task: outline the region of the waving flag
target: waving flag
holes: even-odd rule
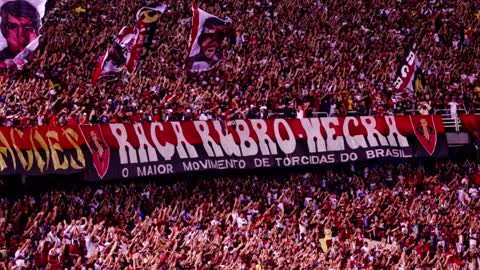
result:
[[[28,62],[28,59],[32,53],[39,45],[40,31],[42,25],[41,20],[45,13],[45,7],[47,0],[0,0],[0,67],[9,68],[15,66],[20,69]]]
[[[143,7],[138,11],[136,16],[137,20],[135,28],[135,41],[126,65],[128,70],[131,72],[135,69],[140,61],[145,60],[147,56],[155,34],[157,23],[160,18],[160,14],[166,10],[166,5],[158,5],[160,6],[148,7]]]
[[[193,13],[192,26],[192,30],[189,53],[186,63],[188,71],[197,72],[207,71],[213,68],[222,61],[224,57],[221,48],[222,43],[226,35],[231,19],[221,19],[198,8],[197,4],[193,1],[192,6]]]
[[[164,12],[167,7],[163,5],[157,5],[159,6],[143,7],[137,12],[136,19],[136,24],[134,28],[130,27],[123,27],[110,48],[100,59],[96,69],[93,75],[93,83],[95,84],[100,77],[118,74],[124,67],[129,72],[133,72],[138,66],[141,61],[146,59],[155,34],[157,23],[160,17],[160,13]]]
[[[106,76],[110,76],[114,75],[122,70],[122,68],[126,63],[129,52],[133,46],[134,36],[134,29],[130,27],[123,27],[118,36],[115,38],[113,43],[109,50],[101,57],[93,76],[93,84],[95,84],[100,77]]]
[[[398,93],[402,93],[406,91],[410,94],[413,94],[414,90],[414,80],[416,72],[418,67],[418,63],[416,49],[416,44],[412,43],[408,48],[406,52],[405,57],[401,65],[397,71],[397,74],[395,78],[394,85]]]

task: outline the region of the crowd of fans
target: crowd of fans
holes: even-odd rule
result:
[[[17,127],[85,123],[131,122],[203,119],[267,118],[270,112],[280,113],[284,117],[305,117],[320,111],[324,115],[345,115],[351,112],[360,115],[377,115],[408,112],[422,108],[475,110],[480,108],[480,81],[478,77],[480,66],[480,4],[474,0],[461,1],[439,0],[420,1],[372,0],[365,1],[343,0],[330,1],[298,0],[201,1],[200,8],[221,17],[230,17],[233,21],[230,37],[224,43],[226,59],[216,70],[203,73],[188,73],[183,69],[191,27],[191,0],[165,1],[170,6],[159,23],[150,54],[139,71],[129,76],[127,80],[111,78],[102,79],[94,86],[90,82],[99,57],[106,50],[121,27],[134,24],[136,10],[148,3],[142,0],[99,1],[59,0],[49,2],[44,20],[42,41],[31,61],[22,71],[3,69],[0,79],[0,125]],[[419,62],[424,72],[427,87],[413,95],[394,95],[393,83],[396,72],[412,39],[417,41]]]
[[[314,171],[278,176],[207,177],[163,184],[159,181],[69,188],[65,190],[53,190],[43,193],[0,198],[0,269],[153,269],[340,269],[344,270],[363,269],[459,269],[478,270],[480,263],[480,231],[479,168],[475,162],[460,164],[449,162],[438,162],[427,168],[413,164],[400,164],[350,165],[338,168],[321,168]]]
[[[226,58],[216,69],[201,73],[187,73],[184,68],[191,28],[191,0],[165,1],[169,8],[162,16],[148,57],[136,73],[104,78],[92,85],[92,75],[100,55],[111,45],[113,37],[124,26],[134,24],[136,10],[149,3],[143,0],[93,1],[57,0],[49,1],[43,25],[41,43],[28,64],[21,70],[0,70],[0,126],[19,127],[105,123],[284,117],[405,114],[414,112],[431,113],[436,109],[476,111],[480,108],[480,2],[476,0],[457,1],[447,0],[363,0],[247,0],[201,1],[199,7],[220,17],[230,17],[233,22],[223,46]],[[405,270],[480,269],[480,167],[477,162],[438,161],[426,167],[413,163],[350,164],[331,168],[321,167],[306,173],[202,177],[165,183],[160,179],[119,184],[88,185],[19,195],[0,195],[0,270],[47,269],[111,270],[162,269],[325,269],[329,270],[384,269]],[[392,82],[412,40],[417,42],[419,66],[423,69],[425,84],[417,83],[415,94],[396,94]]]

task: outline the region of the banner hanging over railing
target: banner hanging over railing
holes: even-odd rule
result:
[[[464,128],[471,134],[471,138],[475,148],[478,152],[480,149],[480,115],[459,115],[460,120]]]
[[[294,119],[236,120],[235,125],[227,127],[222,121],[170,122],[154,123],[91,125],[83,125],[76,127],[42,127],[19,130],[8,128],[0,128],[0,173],[5,174],[65,174],[85,171],[87,180],[132,178],[209,170],[225,170],[267,168],[284,168],[311,165],[322,165],[387,158],[404,159],[414,157],[446,157],[448,151],[441,116],[387,116],[385,117],[341,117]]]
[[[37,128],[29,128],[20,130],[12,128],[0,128],[0,174],[24,174],[28,175],[51,174],[68,174],[80,172],[87,166],[82,148],[83,141],[77,127],[39,127]]]

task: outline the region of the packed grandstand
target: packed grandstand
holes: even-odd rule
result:
[[[145,182],[116,183],[93,187],[83,186],[55,189],[42,193],[1,200],[0,237],[5,269],[447,269],[478,269],[479,208],[480,204],[478,190],[480,175],[475,176],[477,162],[454,163],[441,161],[424,168],[413,162],[398,164],[387,163],[365,166],[348,166],[318,169],[313,172],[246,174],[240,176],[204,177],[177,179],[168,183],[157,179]]]
[[[161,16],[149,54],[138,71],[130,76],[128,81],[109,77],[92,84],[92,75],[96,68],[99,58],[108,48],[123,26],[134,24],[136,10],[148,3],[141,1],[92,2],[78,1],[50,1],[44,19],[39,47],[21,72],[14,70],[2,71],[1,104],[2,108],[0,118],[3,126],[63,125],[77,123],[142,122],[149,121],[236,118],[264,118],[275,113],[288,117],[296,117],[299,109],[310,115],[315,112],[339,116],[350,113],[361,115],[381,115],[416,111],[427,104],[431,110],[448,109],[474,111],[480,108],[478,72],[480,65],[479,29],[480,7],[476,1],[354,1],[350,0],[328,1],[294,1],[205,1],[199,6],[215,16],[232,18],[229,39],[224,40],[225,58],[216,69],[206,73],[185,72],[185,58],[188,54],[192,12],[190,1],[172,2]],[[419,67],[423,68],[425,87],[414,95],[395,95],[395,75],[412,40],[416,40]]]
[[[480,115],[480,1],[423,0],[331,0],[165,1],[161,4],[142,0],[95,1],[67,0],[0,0],[0,270],[56,269],[107,270],[239,269],[352,270],[369,269],[422,270],[480,270]]]

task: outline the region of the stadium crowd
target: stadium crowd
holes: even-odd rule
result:
[[[106,184],[95,187],[70,187],[65,190],[51,190],[46,193],[4,197],[0,198],[0,269],[257,269],[403,269],[480,269],[479,222],[480,201],[479,197],[480,175],[477,163],[468,161],[463,164],[457,164],[450,161],[439,161],[426,168],[414,163],[398,164],[346,165],[336,168],[319,168],[314,171],[293,173],[289,175],[201,177],[194,181],[190,179],[163,184],[159,181]]]
[[[162,16],[148,57],[136,73],[103,78],[93,85],[92,74],[99,59],[122,27],[134,24],[136,11],[147,4],[146,0],[114,1],[48,0],[40,46],[22,70],[0,69],[0,127],[20,127],[105,123],[284,117],[405,114],[414,112],[431,113],[436,109],[445,109],[454,115],[459,110],[480,111],[480,2],[476,0],[363,0],[245,0],[201,1],[200,8],[220,17],[229,17],[234,22],[223,45],[225,60],[210,72],[188,73],[184,68],[191,28],[191,0],[165,1],[169,8]],[[197,175],[195,179],[159,179],[77,186],[22,194],[0,194],[0,270],[57,269],[99,270],[178,269],[309,269],[480,270],[480,167],[478,162],[437,161],[427,166],[418,165],[417,161],[400,163],[353,164],[311,169],[307,172],[212,176]],[[411,41],[416,41],[418,57],[426,82],[415,81],[415,94],[396,95],[392,82]]]
[[[476,110],[480,108],[480,80],[477,73],[480,68],[480,4],[476,0],[459,1],[441,0],[419,1],[373,0],[363,1],[345,0],[327,1],[297,0],[201,1],[200,7],[220,17],[230,17],[233,21],[230,37],[225,42],[226,59],[217,69],[204,73],[187,73],[183,70],[191,26],[191,1],[166,1],[170,9],[163,15],[155,36],[151,51],[140,71],[129,76],[129,80],[106,78],[92,86],[91,79],[99,57],[110,46],[113,37],[124,25],[133,25],[136,10],[148,3],[142,0],[101,1],[59,0],[49,2],[44,20],[42,41],[31,61],[23,70],[3,70],[0,79],[0,125],[16,127],[86,123],[133,122],[203,119],[267,118],[269,112],[280,112],[285,117],[303,117],[319,111],[327,115],[346,115],[350,110],[359,115],[377,115],[407,112],[423,108]],[[412,39],[417,40],[419,64],[423,69],[427,88],[418,87],[419,91],[413,96],[392,94],[395,74]]]

